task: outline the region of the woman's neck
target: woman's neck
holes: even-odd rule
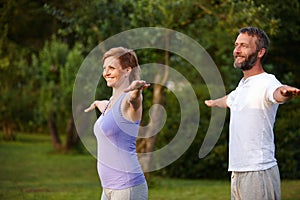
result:
[[[128,88],[130,86],[127,84],[122,84],[120,87],[116,88],[114,87],[112,92],[112,96],[114,99],[117,98],[123,93],[124,89]]]

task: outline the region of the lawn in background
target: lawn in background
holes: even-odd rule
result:
[[[96,162],[95,158],[88,154],[80,154],[76,153],[64,154],[59,154],[53,153],[49,135],[41,135],[19,134],[17,137],[17,141],[11,142],[0,141],[0,199],[3,200],[60,200],[99,200],[101,193],[100,183],[96,169]],[[223,200],[230,199],[230,185],[229,180],[195,180],[173,179],[152,176],[149,188],[149,200],[195,200],[199,199],[212,200]],[[290,181],[283,180],[282,183],[282,200],[295,200],[300,199],[300,180]]]

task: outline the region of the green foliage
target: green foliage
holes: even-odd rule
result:
[[[21,47],[31,51],[37,52],[41,48],[43,47],[44,40],[48,39],[48,38],[56,29],[56,24],[55,20],[47,14],[43,8],[43,1],[35,0],[11,0],[7,1],[1,1],[0,14],[0,36],[2,31],[7,32],[7,37],[4,42],[11,42],[16,44]],[[6,52],[10,52],[12,50],[7,48]]]
[[[63,26],[58,30],[57,35],[66,39],[70,45],[78,41],[80,41],[83,45],[83,52],[86,54],[98,44],[109,37],[129,28],[128,26],[129,22],[129,13],[132,12],[130,3],[125,0],[116,0],[112,1],[102,0],[92,0],[87,2],[79,0],[74,1],[68,1],[63,4],[60,1],[56,2],[49,1],[44,6],[46,11],[60,22]]]
[[[299,50],[300,40],[300,3],[298,0],[284,1],[275,1],[270,0],[266,1],[263,1],[269,8],[272,12],[273,16],[279,19],[279,30],[276,35],[271,35],[271,48],[268,56],[266,62],[274,65],[274,69],[272,72],[283,81],[287,81],[285,78],[286,74],[292,74],[292,77],[289,78],[287,83],[294,85],[299,87],[300,83],[300,79],[296,77],[300,77],[300,72],[298,64],[300,54]]]
[[[225,84],[227,90],[230,91],[235,87],[241,77],[241,73],[239,73],[232,67],[233,60],[232,53],[234,45],[234,40],[238,33],[239,28],[247,26],[253,26],[258,27],[266,31],[270,36],[275,35],[278,31],[278,19],[273,17],[270,9],[264,4],[255,5],[253,0],[238,1],[230,0],[226,0],[221,3],[209,4],[205,8],[201,7],[207,14],[204,18],[198,25],[203,29],[200,34],[203,39],[199,42],[206,44],[206,49],[210,54],[214,61],[221,71]],[[196,34],[194,38],[197,38]]]
[[[15,129],[20,130],[30,130],[30,126],[33,125],[33,113],[23,108],[34,109],[36,103],[34,87],[36,83],[36,79],[32,79],[30,78],[34,73],[31,68],[28,67],[28,60],[25,58],[28,54],[28,50],[21,47],[15,43],[7,40],[7,29],[6,29],[0,39],[0,90],[1,94],[0,103],[1,104],[0,109],[1,114],[0,117],[0,125],[4,132],[8,133],[13,134]],[[27,121],[29,126],[25,125],[23,121]]]
[[[71,107],[72,103],[72,92],[75,79],[76,73],[80,66],[83,60],[81,53],[82,48],[80,44],[76,44],[71,50],[68,45],[53,37],[51,41],[45,43],[45,47],[42,49],[37,57],[33,55],[33,68],[39,68],[40,78],[40,90],[39,109],[46,120],[51,112],[57,113],[58,121],[61,128],[65,129],[67,121],[66,120],[70,116],[72,111]]]
[[[279,107],[278,118],[275,124],[275,128],[274,129],[275,133],[276,149],[277,150],[276,155],[279,162],[279,167],[282,173],[281,176],[285,178],[294,179],[300,176],[300,150],[296,147],[299,145],[300,137],[300,124],[296,121],[300,118],[299,99],[294,99],[294,100]],[[286,111],[289,110],[289,112]]]
[[[60,77],[60,73],[62,69],[65,65],[67,56],[69,50],[67,44],[62,43],[53,38],[52,42],[46,42],[44,49],[40,52],[38,60],[39,60],[38,64],[40,68],[41,72],[41,93],[40,106],[46,118],[47,118],[50,112],[59,111],[60,99],[62,92],[60,86],[61,81]]]
[[[72,103],[72,93],[77,71],[79,69],[81,62],[82,64],[83,59],[81,49],[82,51],[82,45],[80,44],[76,44],[68,53],[66,61],[65,67],[60,69],[60,78],[61,84],[60,82],[60,87],[63,91],[61,95],[61,99],[62,99],[61,103],[62,111],[66,113],[66,114],[70,114],[71,107]]]

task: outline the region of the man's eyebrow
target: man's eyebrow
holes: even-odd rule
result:
[[[249,44],[244,42],[235,42],[234,45],[240,45],[245,46],[249,46]]]

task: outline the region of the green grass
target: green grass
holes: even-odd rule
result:
[[[159,178],[155,177],[155,182],[153,187],[150,187],[149,195],[149,199],[158,200],[196,200],[200,199],[209,200],[223,200],[230,199],[230,185],[229,181],[225,181],[223,180],[219,181],[211,180],[193,180],[173,179]]]
[[[19,134],[16,142],[8,142],[0,141],[0,200],[52,200],[87,200],[100,199],[101,191],[100,183],[96,169],[96,161],[90,154],[56,154],[52,152],[49,136],[37,135]],[[173,179],[157,177],[152,176],[149,191],[149,199],[152,200],[195,200],[199,199],[214,200],[223,200],[230,199],[230,185],[229,181],[223,180],[195,180]],[[300,199],[300,180],[289,181],[285,180],[282,183],[282,200],[293,200]]]
[[[99,199],[101,192],[100,184],[96,170],[96,161],[91,155],[57,154],[52,153],[52,147],[48,136],[23,135],[19,135],[20,139],[16,142],[0,142],[0,200],[35,199],[47,200],[53,199],[57,200],[80,199],[84,200],[87,199]]]

